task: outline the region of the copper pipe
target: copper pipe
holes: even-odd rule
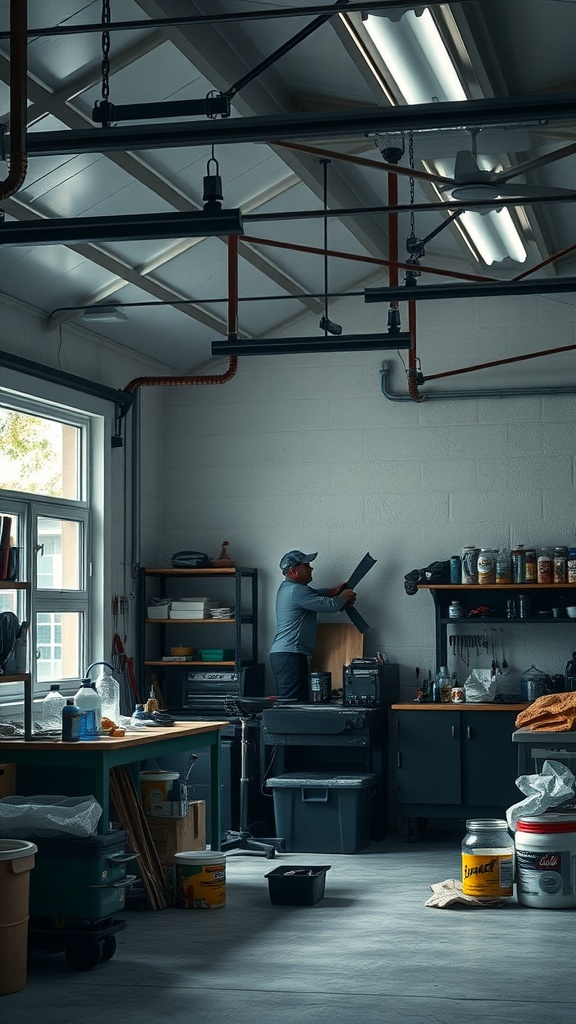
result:
[[[409,331],[411,338],[411,346],[408,352],[408,367],[407,376],[408,392],[411,399],[416,402],[421,402],[425,399],[418,390],[417,375],[416,336],[416,326],[417,310],[415,301],[409,301],[408,306],[408,321]]]
[[[544,260],[511,279],[513,281],[519,281],[525,278],[531,274],[543,268],[551,263],[576,250],[576,243],[565,248],[550,256]]]
[[[274,141],[269,145],[310,154],[314,156],[354,163],[359,166],[369,167],[423,180],[453,185],[453,179],[436,174],[415,169],[402,167],[382,161],[373,160],[339,152],[317,148],[303,144]]]
[[[301,245],[294,243],[282,242],[256,236],[244,235],[240,239],[241,243],[249,243],[308,253],[345,259],[380,266],[389,267],[393,264],[388,259],[372,257],[334,250]],[[499,279],[476,275],[472,275],[426,266],[420,265],[421,272],[475,282],[493,282]],[[413,265],[399,262],[395,264],[399,269],[410,270],[414,269]]]
[[[0,201],[5,199],[16,193],[22,186],[26,176],[28,163],[26,145],[27,79],[27,0],[10,0],[10,146],[9,173],[0,186]]]
[[[430,375],[423,378],[425,382],[479,370],[517,362],[559,353],[576,350],[576,344],[570,345],[507,358],[469,366],[458,369]]]
[[[235,376],[238,366],[238,356],[229,356],[228,367],[224,374],[190,375],[163,377],[140,377],[133,380],[123,389],[130,393],[143,386],[165,386],[220,385],[228,382]],[[236,236],[228,236],[228,326],[229,336],[237,336],[238,322],[238,241]]]

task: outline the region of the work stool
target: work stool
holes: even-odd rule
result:
[[[283,852],[285,848],[285,839],[276,837],[259,840],[253,837],[248,826],[248,798],[250,779],[248,773],[248,723],[253,720],[260,722],[263,711],[272,706],[296,703],[292,701],[280,701],[276,698],[244,697],[240,698],[231,696],[225,700],[225,713],[237,716],[241,723],[241,753],[239,829],[227,831],[221,846],[222,852],[227,852],[235,849],[272,859],[277,851]]]

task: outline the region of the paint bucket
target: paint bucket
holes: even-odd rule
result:
[[[321,671],[323,672],[312,672],[310,676],[310,696],[311,702],[326,702],[330,701],[331,693],[331,672]]]
[[[572,815],[557,813],[548,813],[538,816],[519,818],[516,824],[515,842],[518,902],[531,908],[560,909],[576,907],[576,818]]]
[[[226,855],[217,851],[189,851],[174,854],[174,862],[175,882],[174,887],[175,907],[182,909],[213,909],[226,905]]]
[[[179,779],[179,773],[171,771],[149,770],[140,773],[140,780],[141,800],[143,808],[146,814],[154,815],[154,806],[163,802],[168,801],[170,792],[174,783]]]
[[[27,949],[29,906],[29,890],[30,872],[34,866],[37,847],[34,843],[22,840],[8,839],[0,839],[0,996],[21,990],[26,985],[27,975]]]

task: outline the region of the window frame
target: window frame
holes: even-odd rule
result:
[[[103,654],[106,631],[104,621],[104,593],[110,593],[111,557],[111,528],[104,515],[105,508],[110,506],[111,482],[110,445],[104,443],[114,429],[114,409],[110,402],[90,395],[79,394],[65,387],[34,378],[34,398],[30,393],[30,379],[16,372],[8,371],[3,375],[3,385],[0,389],[0,407],[69,424],[81,430],[78,473],[79,500],[44,495],[26,491],[0,490],[0,504],[6,513],[20,516],[18,545],[24,548],[19,577],[30,585],[28,616],[29,622],[28,661],[33,699],[41,699],[49,689],[50,683],[59,682],[64,696],[76,693],[86,666]],[[35,548],[39,516],[79,522],[83,533],[81,577],[81,590],[61,590],[37,588]],[[43,611],[79,611],[82,616],[82,645],[79,654],[80,664],[78,676],[38,682],[37,659],[36,616]],[[0,706],[23,702],[22,682],[0,685]]]

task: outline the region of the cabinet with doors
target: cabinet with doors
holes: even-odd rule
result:
[[[3,659],[6,658],[0,679],[0,696],[8,696],[6,691],[15,684],[21,684],[23,690],[24,726],[24,740],[31,740],[33,732],[33,701],[31,672],[27,670],[29,664],[28,657],[28,635],[30,600],[30,586],[28,582],[2,580],[0,584],[0,612],[8,612],[14,624],[14,615],[18,621],[17,634],[15,638],[11,624],[2,627],[2,634],[0,638]]]
[[[183,709],[191,703],[186,701],[186,680],[196,675],[212,676],[214,680],[242,679],[247,673],[250,678],[256,677],[258,652],[258,569],[243,567],[186,569],[141,567],[139,571],[138,590],[141,628],[140,641],[140,690],[144,700],[152,690],[159,692],[165,706],[173,710]],[[201,602],[203,597],[206,601],[206,610],[192,613],[203,617],[185,617],[185,612],[178,611],[178,617],[173,617],[173,608],[164,603],[170,601]],[[224,617],[216,610],[230,607],[230,614]],[[213,604],[215,616],[210,609]]]
[[[490,585],[420,584],[418,589],[430,591],[434,602],[435,626],[436,670],[447,663],[449,627],[457,627],[463,624],[504,624],[508,627],[528,627],[532,629],[534,625],[547,623],[559,627],[572,626],[576,634],[576,620],[567,616],[566,607],[576,606],[576,584],[524,584]],[[449,614],[450,603],[457,600],[462,608],[462,618],[451,618]],[[520,618],[520,595],[525,596],[527,616]],[[488,610],[478,617],[469,613],[482,606]]]
[[[396,775],[399,818],[401,830],[413,837],[422,821],[430,818],[461,819],[468,817],[503,817],[507,807],[522,798],[515,784],[517,776],[517,753],[512,741],[516,716],[527,704],[500,706],[496,705],[402,704],[393,705],[396,746]]]

